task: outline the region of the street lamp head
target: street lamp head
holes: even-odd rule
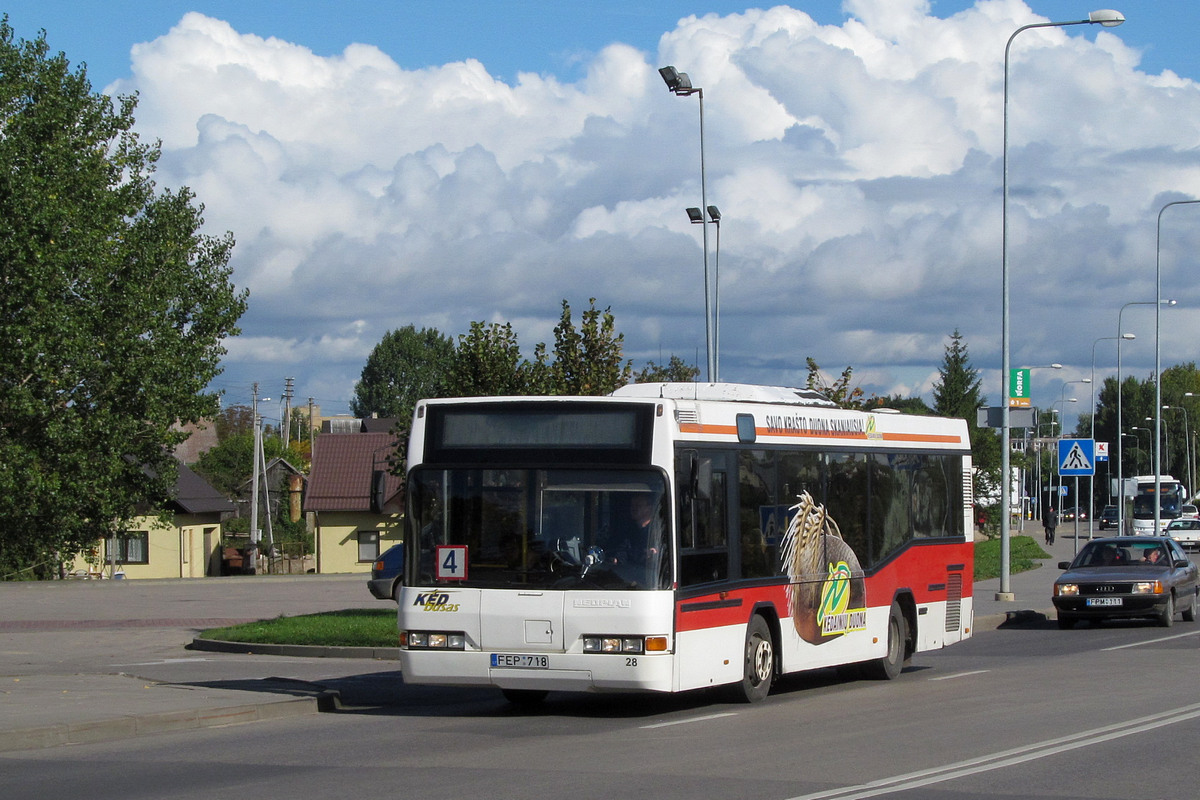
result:
[[[1089,13],[1088,22],[1091,24],[1099,24],[1105,27],[1115,27],[1120,25],[1125,21],[1125,17],[1121,12],[1111,9],[1100,9]]]
[[[685,94],[690,93],[693,88],[690,79],[686,73],[682,73],[672,66],[667,66],[659,69],[660,74],[670,91],[677,94]]]
[[[696,224],[702,224],[704,221],[701,211],[698,207],[690,207],[685,210],[691,223]]]
[[[1063,365],[1059,363],[1053,363],[1049,365],[1049,368],[1054,369],[1062,369]]]
[[[1161,301],[1161,304],[1168,306],[1175,306],[1179,302],[1175,299],[1165,299]]]
[[[708,205],[707,209],[709,217],[713,222],[719,222],[721,218],[721,214],[718,208],[714,205]]]
[[[1132,340],[1136,339],[1136,334],[1129,332],[1122,334],[1121,338],[1127,340]]]

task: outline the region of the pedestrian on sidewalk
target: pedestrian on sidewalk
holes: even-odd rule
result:
[[[1045,535],[1045,543],[1053,546],[1055,538],[1055,530],[1057,526],[1058,518],[1057,511],[1052,507],[1048,507],[1043,516],[1043,524]]]

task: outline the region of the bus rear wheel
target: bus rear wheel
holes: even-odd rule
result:
[[[735,687],[735,698],[743,702],[754,703],[764,700],[768,696],[774,679],[775,669],[775,654],[772,636],[769,627],[762,616],[755,614],[748,625],[745,647],[743,677]]]

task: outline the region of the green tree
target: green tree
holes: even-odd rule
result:
[[[43,573],[50,564],[122,528],[138,508],[163,506],[177,475],[172,450],[181,439],[172,424],[198,421],[217,412],[217,396],[204,390],[219,372],[223,339],[238,333],[236,324],[246,306],[246,293],[235,290],[228,265],[234,239],[199,235],[203,212],[188,189],[158,191],[152,180],[160,146],[142,144],[133,130],[136,98],[94,94],[83,67],[72,70],[64,53],[50,56],[43,32],[33,41],[17,40],[6,16],[0,19],[0,340],[5,344],[0,360],[0,575],[28,568]]]
[[[872,395],[869,399],[860,387],[851,385],[853,367],[847,366],[837,380],[829,381],[823,374],[819,366],[813,358],[807,356],[806,363],[808,371],[806,388],[823,394],[830,400],[843,408],[860,409],[879,406],[880,399]]]
[[[252,478],[253,466],[254,435],[252,431],[231,434],[216,445],[200,455],[192,468],[215,489],[230,498],[236,497],[243,486]],[[280,436],[267,435],[262,438],[264,458],[269,461],[275,458],[283,458],[298,468],[303,468],[303,455],[294,441],[285,449]]]
[[[975,494],[977,498],[999,497],[1001,457],[999,438],[992,429],[978,427],[977,412],[986,406],[986,399],[981,393],[981,379],[978,371],[971,364],[967,345],[957,328],[951,335],[951,341],[945,348],[943,360],[939,368],[939,378],[933,386],[934,413],[940,416],[963,418],[967,423],[976,475]]]
[[[530,388],[536,393],[559,395],[605,395],[628,383],[632,372],[631,362],[623,359],[623,334],[615,333],[615,319],[608,307],[601,311],[595,307],[595,298],[590,298],[589,309],[583,312],[579,329],[573,324],[571,310],[567,300],[562,300],[562,315],[555,329],[554,362],[548,362],[545,343],[539,343],[535,349],[535,361],[530,370]]]
[[[351,412],[360,418],[375,415],[397,419],[400,430],[405,431],[409,428],[417,401],[424,398],[445,396],[445,387],[452,368],[454,349],[453,340],[434,329],[416,329],[412,324],[400,329],[387,332],[368,357],[351,402]]]
[[[638,383],[665,382],[691,382],[696,381],[700,373],[699,367],[689,364],[677,355],[671,355],[667,366],[661,366],[652,361],[648,361],[646,367],[637,373],[633,379]]]
[[[1121,470],[1126,478],[1152,471],[1152,436],[1140,431],[1133,431],[1134,427],[1153,429],[1153,422],[1147,423],[1146,418],[1154,416],[1155,400],[1153,376],[1141,381],[1136,376],[1123,375],[1120,389],[1121,419],[1125,435],[1124,446],[1118,449],[1119,433],[1117,427],[1118,388],[1115,377],[1105,378],[1097,392],[1094,439],[1110,443],[1110,470],[1114,478],[1118,472],[1115,461],[1119,453],[1123,464]],[[1161,393],[1162,404],[1168,407],[1162,410],[1162,471],[1177,478],[1196,477],[1193,462],[1197,456],[1190,449],[1190,436],[1200,422],[1200,372],[1193,361],[1164,368]],[[1091,420],[1081,415],[1076,435],[1091,436]],[[1196,488],[1189,486],[1189,491],[1194,492]]]
[[[235,434],[251,432],[253,428],[253,409],[250,405],[236,404],[222,409],[215,419],[215,429],[218,441],[222,441]]]
[[[477,321],[471,323],[470,332],[461,336],[454,352],[446,382],[446,396],[489,396],[526,394],[529,382],[529,366],[521,357],[517,337],[510,323],[490,325]]]

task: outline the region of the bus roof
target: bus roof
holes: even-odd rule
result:
[[[730,383],[664,382],[630,384],[619,388],[611,394],[615,397],[627,397],[736,402],[749,402],[769,404],[829,407],[836,407],[835,403],[813,390],[771,386],[764,386]]]

